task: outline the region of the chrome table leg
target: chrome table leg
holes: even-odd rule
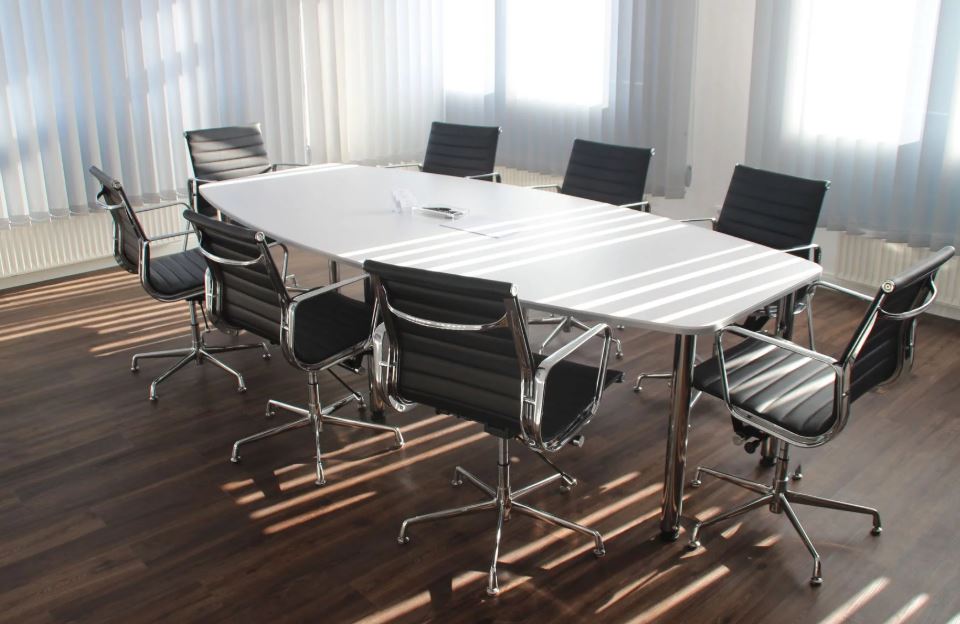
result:
[[[664,486],[662,499],[660,523],[660,536],[663,541],[675,541],[679,536],[688,434],[692,377],[696,347],[696,335],[677,335],[675,339],[673,379],[666,452]]]

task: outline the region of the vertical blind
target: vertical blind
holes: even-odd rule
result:
[[[420,158],[433,119],[502,125],[501,160],[507,166],[561,173],[574,137],[656,147],[648,190],[674,197],[683,193],[696,3],[692,0],[233,0],[0,0],[0,227],[86,212],[96,190],[85,170],[94,163],[122,180],[136,202],[171,198],[184,189],[190,170],[182,133],[188,129],[261,121],[271,159],[284,162],[333,161],[379,162]]]
[[[0,224],[14,224],[85,211],[96,190],[85,170],[94,163],[122,180],[136,202],[169,198],[185,186],[189,170],[183,130],[246,120],[262,120],[270,151],[283,159],[302,160],[305,144],[299,10],[297,0],[273,2],[199,0],[195,1],[143,0],[3,0],[0,4],[0,143],[4,152],[0,165]]]
[[[898,0],[787,0],[757,5],[746,159],[752,164],[799,175],[832,180],[820,224],[830,228],[931,248],[960,243],[960,4],[954,1],[918,0],[903,3]]]

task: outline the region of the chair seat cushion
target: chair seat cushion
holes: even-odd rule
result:
[[[306,364],[318,364],[333,356],[362,345],[369,338],[373,311],[371,306],[364,302],[344,296],[337,292],[330,292],[325,294],[306,299],[297,304],[291,329],[293,333],[294,352],[298,360]]]
[[[519,373],[501,378],[503,386],[497,394],[499,401],[490,401],[492,391],[465,385],[446,378],[441,360],[435,360],[424,372],[400,368],[401,386],[405,386],[404,399],[432,406],[442,411],[483,424],[487,432],[501,437],[512,438],[520,434],[520,399],[521,387]],[[544,439],[550,439],[570,425],[590,404],[593,397],[598,371],[596,367],[563,360],[553,368],[548,378],[541,428]],[[604,388],[623,380],[622,371],[607,369]],[[476,399],[476,392],[486,395],[488,405],[499,404],[496,411],[476,408],[482,402]],[[546,357],[534,353],[534,363],[537,367]],[[456,396],[464,397],[462,402],[448,399]],[[434,388],[439,394],[434,394],[427,388]]]
[[[204,278],[207,267],[206,261],[198,249],[151,258],[149,264],[149,285],[158,293],[169,298],[191,298],[202,294],[204,283]]]
[[[753,339],[747,339],[724,351],[731,403],[735,406],[753,414],[761,421],[767,421],[795,434],[812,437],[822,435],[833,425],[833,396],[835,375],[830,367],[802,356]],[[722,387],[717,359],[712,357],[695,368],[693,387],[722,399]]]

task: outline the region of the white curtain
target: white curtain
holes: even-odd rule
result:
[[[687,181],[687,155],[696,14],[695,0],[473,0],[447,0],[445,7],[445,109],[447,120],[471,123],[495,123],[503,126],[498,162],[506,166],[562,175],[574,138],[656,148],[647,185],[648,191],[661,196],[682,198]]]
[[[261,121],[271,159],[286,162],[380,162],[421,159],[432,120],[502,125],[499,162],[506,166],[562,174],[574,137],[656,148],[647,188],[656,195],[682,196],[685,184],[696,0],[79,0],[0,0],[0,227],[86,211],[96,189],[86,169],[94,163],[122,180],[135,201],[167,200],[183,190],[190,170],[182,133],[188,129]]]
[[[786,0],[758,3],[748,125],[747,161],[751,164],[798,175],[832,180],[820,225],[835,229],[933,248],[960,242],[960,29],[960,2],[928,0]]]
[[[171,198],[184,187],[190,170],[183,135],[185,129],[262,121],[270,155],[277,161],[303,161],[306,147],[299,0],[266,2],[241,0],[0,0],[0,227],[85,211],[96,190],[87,168],[93,163],[122,180],[135,202]]]

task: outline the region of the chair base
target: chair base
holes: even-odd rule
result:
[[[236,441],[233,446],[230,461],[237,464],[242,460],[239,451],[241,446],[277,435],[284,432],[312,425],[314,429],[316,486],[323,486],[326,482],[322,461],[322,455],[320,442],[323,425],[328,424],[373,430],[393,433],[396,441],[395,449],[403,448],[404,442],[403,436],[398,428],[376,423],[362,421],[334,416],[333,413],[350,402],[356,400],[362,408],[364,404],[362,396],[351,389],[349,394],[326,406],[322,406],[319,399],[318,384],[319,371],[309,371],[309,399],[307,409],[272,399],[268,400],[266,412],[267,417],[272,417],[277,409],[291,412],[302,417],[297,420],[253,434]],[[338,376],[329,371],[342,384],[346,385]]]
[[[813,571],[809,582],[814,587],[822,585],[821,558],[799,520],[791,504],[812,506],[863,514],[872,516],[873,522],[871,534],[876,536],[881,534],[882,526],[879,513],[876,509],[789,490],[788,485],[791,478],[789,471],[789,445],[780,441],[777,457],[776,472],[772,485],[766,485],[741,477],[706,467],[698,467],[690,486],[696,488],[702,485],[701,476],[707,474],[761,495],[747,502],[704,521],[697,521],[693,528],[687,548],[694,551],[701,545],[700,534],[703,528],[728,520],[767,505],[772,513],[785,514],[813,558]]]
[[[239,345],[209,346],[205,344],[199,325],[196,312],[197,301],[190,301],[190,318],[192,343],[189,348],[176,349],[134,354],[131,360],[131,372],[138,372],[140,359],[180,358],[176,362],[152,381],[149,391],[149,400],[154,402],[158,400],[157,387],[163,382],[190,362],[195,361],[198,365],[208,361],[236,378],[238,385],[237,391],[243,393],[246,389],[243,377],[239,372],[226,364],[214,355],[227,352],[251,349],[263,349],[263,359],[269,360],[271,356],[266,342]]]
[[[401,544],[408,543],[407,527],[412,524],[455,517],[481,511],[494,510],[498,513],[493,555],[488,574],[487,594],[493,596],[499,593],[497,567],[504,522],[510,519],[511,512],[515,511],[533,518],[581,533],[592,538],[595,545],[593,553],[598,557],[606,554],[601,534],[595,530],[516,501],[521,497],[556,481],[562,481],[566,490],[577,482],[560,470],[551,462],[541,455],[557,472],[553,475],[514,491],[510,488],[508,439],[500,438],[499,442],[498,483],[496,487],[487,484],[468,471],[459,466],[455,468],[452,484],[459,487],[465,480],[489,496],[490,500],[408,518],[402,522],[397,541]]]
[[[536,319],[528,319],[527,323],[531,325],[555,325],[557,326],[547,337],[541,345],[539,352],[542,355],[546,349],[548,344],[554,340],[561,332],[568,332],[575,327],[581,330],[587,330],[591,327],[576,318],[568,316],[550,316]],[[619,338],[611,338],[617,359],[623,359],[622,343]],[[603,338],[602,334],[598,334],[598,338]]]

